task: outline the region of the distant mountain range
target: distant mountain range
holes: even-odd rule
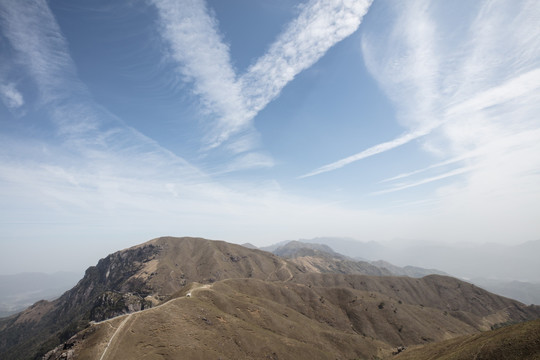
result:
[[[417,244],[404,242],[393,247],[375,242],[361,242],[351,239],[343,238],[322,237],[311,239],[302,239],[303,243],[328,245],[334,251],[347,254],[360,261],[366,261],[374,265],[386,268],[396,275],[419,277],[431,274],[445,274],[464,279],[495,293],[521,301],[527,304],[540,304],[540,263],[537,259],[537,254],[540,254],[540,241],[531,241],[520,245],[508,246],[493,244],[489,244],[469,246],[447,246],[428,244]],[[282,247],[286,242],[276,244]]]
[[[405,241],[400,242],[396,241],[394,246],[385,245],[375,242],[362,242],[344,238],[337,238],[322,237],[300,241],[308,243],[324,244],[329,246],[335,251],[360,260],[367,260],[371,261],[384,260],[398,266],[414,266],[429,269],[437,269],[461,278],[471,279],[476,278],[494,279],[508,281],[519,281],[533,283],[540,283],[540,262],[537,257],[540,252],[540,241],[531,241],[517,245],[486,244],[478,245],[456,245],[452,246],[429,243],[416,243]]]
[[[63,272],[58,272],[53,274],[37,273],[23,273],[11,275],[0,275],[0,317],[4,317],[19,312],[37,301],[42,299],[51,300],[59,296],[64,292],[74,286],[81,277],[81,273]]]
[[[397,349],[436,343],[463,335],[471,335],[506,325],[540,318],[540,306],[530,306],[493,294],[473,285],[448,276],[432,275],[422,277],[367,275],[361,272],[384,271],[380,267],[343,256],[324,246],[296,243],[273,250],[282,253],[283,257],[264,251],[224,242],[193,238],[163,237],[111,254],[89,268],[77,285],[56,300],[38,302],[22,312],[0,320],[0,359],[144,359],[153,358],[248,359],[281,359],[392,358]]]
[[[329,245],[309,242],[293,241],[279,243],[278,245],[260,249],[270,251],[279,256],[284,257],[300,265],[306,266],[311,269],[320,272],[332,272],[353,274],[355,273],[367,275],[390,275],[416,277],[418,278],[433,274],[450,276],[448,274],[436,269],[427,269],[411,266],[400,267],[383,260],[373,261],[365,261],[352,258],[336,252]]]
[[[394,274],[387,269],[375,266],[367,262],[357,261],[335,252],[328,245],[316,244],[310,244],[297,241],[291,241],[274,249],[272,252],[277,255],[286,258],[303,270],[320,273],[332,273],[373,275],[380,276],[385,275],[390,276]]]

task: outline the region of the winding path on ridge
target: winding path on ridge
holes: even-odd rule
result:
[[[99,322],[92,323],[92,326],[94,326],[110,322],[121,317],[125,317],[125,318],[116,329],[110,338],[99,360],[104,360],[111,345],[116,336],[119,332],[126,324],[132,317],[143,312],[153,311],[154,310],[171,302],[179,299],[193,297],[196,291],[203,289],[209,289],[213,286],[210,284],[199,284],[199,286],[193,288],[189,291],[184,296],[173,299],[151,308],[150,308],[136,312],[118,316]],[[186,295],[189,294],[189,296]]]
[[[278,273],[283,270],[287,271],[289,275],[289,277],[285,280],[282,281],[284,282],[288,282],[293,279],[294,275],[293,274],[290,270],[287,265],[288,265],[287,262],[282,259],[279,259],[280,263],[280,268],[276,269],[266,277],[266,281],[271,281],[272,276],[275,276],[279,281],[279,277]]]
[[[289,274],[289,278],[288,278],[283,282],[288,282],[293,279],[294,276],[288,267],[286,262],[284,261],[282,261],[280,269],[277,271],[286,270]]]

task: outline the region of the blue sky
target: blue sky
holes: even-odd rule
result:
[[[162,235],[187,235],[264,245],[282,240],[323,236],[343,236],[365,241],[398,241],[402,239],[436,242],[517,243],[540,238],[540,26],[540,8],[536,1],[409,1],[311,0],[307,1],[221,0],[31,1],[8,0],[0,2],[0,273],[83,269],[108,253]]]

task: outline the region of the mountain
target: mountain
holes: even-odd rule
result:
[[[30,359],[35,352],[43,354],[52,347],[64,341],[93,321],[99,321],[122,314],[148,308],[165,301],[176,292],[192,282],[209,283],[228,278],[262,278],[270,280],[284,280],[290,278],[298,271],[295,266],[276,256],[269,253],[219,241],[211,241],[193,238],[177,238],[163,237],[110,255],[99,261],[97,265],[87,269],[85,275],[76,286],[54,301],[39,301],[21,313],[0,320],[0,357],[12,359]]]
[[[80,278],[80,273],[62,272],[58,272],[53,274],[39,273],[24,273],[9,275],[0,275],[0,317],[11,315],[24,309],[39,300],[44,299],[51,300],[59,296],[64,292],[74,286]]]
[[[290,240],[285,240],[268,246],[260,247],[259,249],[264,251],[271,252],[280,247],[287,244],[288,243],[292,241]]]
[[[244,243],[240,245],[250,249],[259,249],[256,246],[250,243]]]
[[[58,359],[68,350],[76,359],[144,359],[148,358],[231,359],[265,358],[276,359],[344,359],[357,358],[374,359],[389,356],[395,348],[439,341],[459,335],[476,333],[500,322],[517,321],[539,316],[539,309],[528,308],[452,278],[435,276],[420,279],[355,275],[306,273],[297,275],[287,282],[273,282],[256,279],[226,279],[204,286],[194,285],[163,305],[92,325],[62,346],[49,354],[46,360]]]
[[[371,261],[370,263],[375,266],[389,270],[393,275],[414,277],[418,278],[433,274],[440,275],[450,276],[450,275],[442,271],[435,269],[426,269],[414,266],[410,266],[400,267],[383,260],[379,260],[377,261]]]
[[[348,254],[349,257],[364,261],[387,259],[385,255],[388,253],[389,249],[383,245],[375,241],[363,242],[350,238],[328,237],[318,237],[311,239],[301,239],[300,241],[307,243],[311,243],[324,244],[329,246],[337,252],[343,254]]]
[[[533,283],[540,283],[540,263],[536,257],[540,252],[540,240],[532,241],[517,245],[486,244],[462,245],[445,245],[429,243],[417,243],[406,241],[396,241],[390,245],[385,245],[375,242],[364,242],[340,238],[320,238],[301,240],[303,242],[323,244],[327,245],[336,251],[361,260],[376,261],[382,259],[398,266],[414,266],[429,269],[437,269],[461,278],[469,279],[474,278],[483,278],[510,281],[519,281]]]
[[[335,252],[328,245],[309,243],[305,243],[298,241],[291,241],[274,249],[272,252],[277,255],[286,258],[300,268],[310,272],[325,273],[359,274],[370,275],[393,275],[389,270],[375,266],[367,262],[354,260],[343,255]]]
[[[353,255],[357,259],[384,257],[404,264],[404,260],[419,264],[434,264],[433,259],[439,259],[441,267],[452,268],[455,272],[450,275],[461,277],[465,274],[467,280],[487,290],[503,296],[515,299],[527,304],[540,304],[540,283],[533,283],[525,281],[507,280],[513,276],[537,279],[536,271],[540,271],[539,263],[535,259],[535,251],[540,251],[540,242],[531,241],[517,246],[505,246],[490,244],[464,248],[457,247],[453,248],[426,244],[416,244],[412,245],[400,244],[401,247],[391,248],[374,242],[362,243],[351,239],[331,238],[315,238],[302,243],[308,247],[312,245],[334,247]],[[400,276],[421,277],[433,274],[446,275],[451,276],[446,272],[433,268],[427,269],[422,267],[408,265],[401,267],[384,260],[376,260],[369,263],[383,269],[387,269],[394,275]],[[499,266],[503,258],[505,262],[509,259],[516,259],[509,262],[514,269]],[[426,252],[430,253],[432,260],[425,260]],[[455,263],[459,264],[460,271],[453,262],[449,267],[448,263],[455,259]],[[478,276],[482,274],[489,274],[489,278]],[[317,244],[316,241],[320,241],[325,244]],[[502,253],[508,250],[508,256]],[[498,274],[499,278],[493,278]]]
[[[290,258],[305,256],[320,255],[327,254],[339,258],[345,259],[346,257],[333,251],[331,247],[323,244],[309,243],[305,243],[298,241],[290,241],[285,244],[279,246],[273,250],[271,252],[279,256]]]
[[[524,305],[516,301],[495,295],[473,285],[450,277],[433,275],[422,278],[365,275],[315,271],[270,253],[224,242],[193,238],[163,237],[111,254],[86,271],[85,275],[76,286],[54,301],[40,301],[19,314],[0,320],[0,358],[5,359],[32,359],[47,353],[44,359],[90,359],[207,358],[334,359],[359,358],[374,359],[389,356],[399,346],[412,346],[440,341],[462,335],[473,334],[504,324],[540,318],[540,307]]]
[[[474,278],[469,281],[491,292],[517,300],[526,304],[533,304],[540,305],[540,284],[536,284],[518,281],[509,281],[480,278]]]
[[[405,351],[393,358],[400,360],[461,359],[494,360],[536,360],[540,358],[540,319],[535,321],[527,322],[473,335],[460,337],[439,343],[431,344]]]
[[[288,259],[298,265],[311,271],[324,273],[329,272],[352,274],[379,275],[394,275],[399,276],[422,277],[433,274],[444,275],[448,276],[450,275],[440,270],[432,269],[428,269],[412,266],[399,267],[383,260],[373,261],[364,261],[348,257],[335,251],[329,246],[325,244],[319,244],[312,242],[290,241],[284,244],[280,242],[274,246],[269,247],[274,254]]]

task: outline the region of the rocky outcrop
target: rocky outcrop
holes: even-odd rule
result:
[[[59,298],[51,302],[40,301],[24,311],[2,321],[0,325],[0,354],[10,359],[26,359],[33,358],[36,353],[41,356],[58,344],[63,342],[87,326],[91,320],[102,320],[110,316],[114,316],[131,311],[136,311],[151,306],[152,302],[144,299],[152,291],[143,280],[134,277],[146,264],[156,258],[162,250],[160,246],[150,243],[114,253],[99,261],[97,265],[87,269],[84,276],[74,288],[66,292]]]
[[[124,293],[126,294],[110,291],[106,291],[95,300],[94,305],[90,311],[89,318],[92,321],[101,321],[121,315],[143,310],[152,307],[152,302],[144,298],[140,295],[131,293]]]

